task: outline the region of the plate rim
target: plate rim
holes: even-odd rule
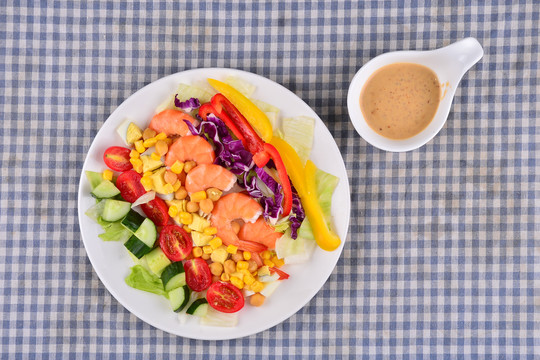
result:
[[[87,151],[80,174],[77,201],[77,208],[80,232],[85,251],[94,271],[103,285],[116,301],[138,319],[160,330],[173,335],[198,340],[226,340],[247,337],[273,328],[291,317],[307,305],[322,289],[334,271],[343,251],[349,232],[351,212],[351,193],[347,170],[341,151],[329,129],[316,112],[301,98],[289,89],[277,82],[264,76],[240,69],[217,67],[203,68],[190,69],[167,75],[150,82],[133,93],[118,105],[114,109],[103,123],[94,137]],[[128,304],[120,300],[120,294],[95,265],[93,257],[88,250],[81,220],[86,210],[82,209],[83,189],[85,181],[84,171],[87,166],[93,147],[97,146],[95,141],[100,135],[105,125],[116,113],[122,106],[147,88],[161,82],[180,76],[187,76],[201,71],[216,72],[225,72],[239,74],[245,74],[251,77],[255,77],[264,82],[268,81],[277,86],[288,94],[304,104],[315,115],[316,121],[320,121],[323,126],[322,130],[331,139],[339,154],[345,177],[339,177],[343,184],[346,191],[347,204],[346,205],[347,215],[340,246],[335,251],[339,252],[332,264],[332,269],[326,276],[319,287],[308,296],[305,301],[301,301],[298,308],[276,317],[278,320],[269,325],[254,329],[238,335],[203,337],[194,335],[175,333],[163,328],[160,324],[149,319],[144,318]],[[180,330],[183,324],[178,322]],[[227,329],[234,330],[235,326]]]

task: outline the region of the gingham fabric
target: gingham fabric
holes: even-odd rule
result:
[[[121,1],[3,1],[0,7],[0,289],[0,351],[2,359],[43,359],[64,358],[143,359],[175,357],[188,359],[345,358],[445,358],[538,358],[540,351],[540,145],[538,83],[539,2],[511,1],[469,6],[441,1],[414,1],[405,7],[393,1],[345,1],[309,2],[169,1],[139,2]],[[159,78],[182,70],[205,67],[226,67],[242,69],[268,77],[292,90],[318,113],[333,134],[345,160],[351,187],[352,207],[350,227],[343,254],[325,286],[303,309],[281,324],[259,334],[231,341],[197,341],[171,335],[140,321],[113,298],[95,274],[84,250],[77,219],[77,187],[84,158],[96,133],[110,113],[133,92]],[[448,121],[438,136],[420,149],[405,153],[390,153],[373,148],[356,134],[345,110],[348,85],[356,71],[371,58],[388,51],[404,49],[434,49],[469,36],[476,37],[485,49],[485,57],[462,78]]]

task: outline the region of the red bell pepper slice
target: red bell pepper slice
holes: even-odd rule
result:
[[[292,208],[292,190],[289,178],[285,167],[279,153],[274,146],[264,142],[245,118],[231,102],[223,94],[219,93],[212,97],[211,102],[203,105],[199,108],[199,116],[205,120],[209,113],[212,113],[221,119],[237,138],[241,140],[245,148],[253,155],[253,159],[256,165],[260,168],[264,167],[268,162],[271,157],[276,167],[283,189],[284,196],[283,207],[283,216],[288,216]]]
[[[272,267],[270,268],[269,269],[270,273],[276,273],[279,275],[279,279],[277,280],[283,280],[288,279],[290,275],[276,267]]]
[[[280,155],[276,148],[272,145],[268,143],[264,143],[264,151],[269,154],[273,161],[276,167],[283,189],[284,198],[283,203],[283,216],[288,216],[292,208],[292,202],[293,200],[291,184],[284,164]]]

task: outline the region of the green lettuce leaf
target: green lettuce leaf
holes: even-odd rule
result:
[[[124,242],[128,240],[132,233],[127,229],[119,222],[113,222],[107,227],[105,232],[98,236],[104,241],[120,241]]]
[[[167,297],[167,293],[165,292],[163,284],[160,278],[149,271],[140,265],[136,265],[131,268],[131,272],[125,279],[126,284],[133,288],[149,292]]]

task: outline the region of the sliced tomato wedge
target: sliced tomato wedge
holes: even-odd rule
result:
[[[167,257],[170,260],[174,262],[183,260],[191,253],[193,246],[191,237],[182,227],[175,225],[167,225],[162,228],[159,237],[159,244],[161,249]]]
[[[122,172],[127,171],[133,168],[133,167],[130,161],[130,154],[131,150],[123,147],[114,146],[108,148],[104,153],[103,158],[105,163],[109,168],[113,170]]]
[[[133,170],[129,170],[119,175],[116,182],[116,186],[120,191],[121,196],[127,201],[131,203],[135,202],[140,196],[146,193],[146,191],[140,181],[142,176]]]
[[[189,288],[194,291],[198,292],[202,291],[206,289],[211,285],[212,281],[212,275],[209,267],[207,263],[203,259],[199,258],[194,258],[184,262],[184,268],[186,276],[186,282]]]
[[[221,312],[228,313],[233,313],[238,311],[244,307],[244,297],[238,288],[230,283],[220,282],[214,282],[209,288],[207,292],[206,298],[210,306]]]
[[[160,198],[157,197],[145,204],[141,204],[141,208],[148,218],[152,220],[156,226],[162,226],[166,225],[169,221],[168,207],[164,201]]]
[[[273,275],[273,273],[277,273],[279,275],[279,279],[277,280],[284,280],[289,278],[289,274],[281,270],[276,267],[271,267],[273,268],[269,268],[269,270]]]

